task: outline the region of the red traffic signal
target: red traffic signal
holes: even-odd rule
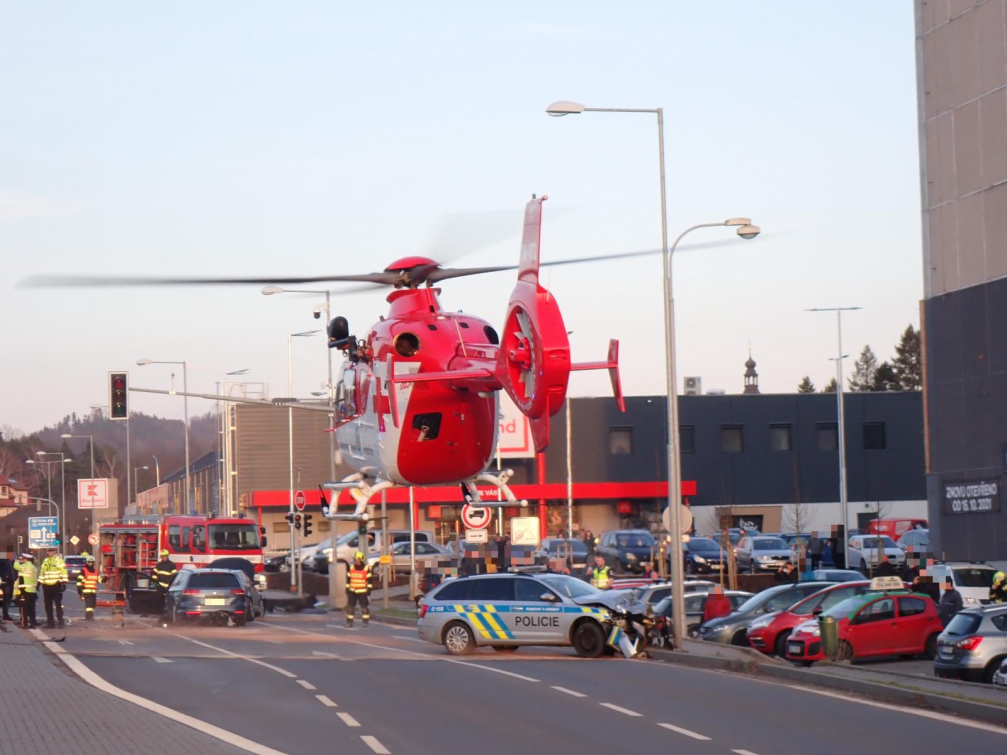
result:
[[[109,372],[109,417],[113,420],[123,420],[128,419],[128,373],[124,372]]]

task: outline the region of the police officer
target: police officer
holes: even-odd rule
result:
[[[19,561],[12,566],[18,575],[15,587],[15,593],[19,603],[21,615],[21,627],[33,629],[37,627],[36,608],[38,572],[33,562],[35,556],[29,552],[22,552]]]
[[[166,623],[167,619],[165,612],[167,590],[178,571],[177,567],[170,559],[170,555],[168,550],[162,549],[159,554],[160,558],[159,562],[155,565],[153,573],[157,591],[159,596],[161,608],[161,619],[162,623]]]
[[[994,575],[992,583],[989,592],[989,598],[990,602],[996,604],[1003,603],[1007,603],[1007,575],[1002,571],[997,571]]]
[[[365,562],[363,552],[357,551],[354,557],[354,561],[349,570],[347,588],[346,627],[353,627],[355,612],[355,607],[358,603],[361,607],[361,614],[363,626],[367,628],[370,616],[369,611],[369,601],[371,570],[370,566]]]
[[[63,559],[58,555],[55,547],[51,546],[47,549],[48,555],[42,562],[37,581],[42,585],[43,590],[44,604],[47,620],[46,627],[51,628],[55,627],[53,611],[54,605],[59,627],[64,627],[64,621],[62,601],[62,594],[65,590],[68,580],[68,573]]]
[[[98,583],[99,579],[94,556],[88,556],[85,564],[82,568],[77,578],[77,590],[80,597],[84,600],[85,608],[85,621],[92,621],[94,618],[94,613],[96,602],[96,598]]]
[[[610,588],[612,582],[611,569],[605,563],[604,557],[600,555],[595,555],[595,566],[590,570],[591,584],[595,587],[602,590]]]

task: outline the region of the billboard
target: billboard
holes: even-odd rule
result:
[[[78,479],[78,509],[105,509],[109,508],[109,479]]]
[[[499,391],[499,414],[498,453],[501,458],[529,458],[535,456],[535,451],[528,418],[522,413],[504,391]]]

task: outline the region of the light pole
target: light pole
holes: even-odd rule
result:
[[[835,312],[837,319],[837,337],[838,349],[836,359],[837,371],[836,375],[838,447],[840,502],[843,527],[843,536],[844,568],[849,568],[848,554],[849,550],[848,544],[849,540],[848,531],[849,524],[848,513],[848,499],[845,448],[845,425],[843,391],[843,379],[842,360],[847,357],[842,352],[842,339],[841,316],[843,311],[858,311],[862,307],[835,307],[833,308],[811,308],[804,311],[811,312]]]
[[[90,477],[93,482],[94,478],[94,439],[93,435],[75,435],[66,433],[61,435],[61,439],[84,438],[89,438],[90,454]],[[91,510],[92,530],[92,534],[96,534],[97,528],[94,513],[94,509]],[[78,510],[80,509],[79,492],[78,493]]]
[[[228,401],[221,402],[223,411],[222,416],[221,433],[223,434],[221,446],[221,459],[220,463],[223,468],[221,475],[221,484],[222,508],[224,515],[232,516],[236,513],[233,501],[231,471],[232,466],[231,459],[231,406]],[[222,387],[223,396],[230,396],[230,387],[227,377],[244,375],[249,372],[248,367],[233,371],[225,372]]]
[[[156,486],[159,487],[160,485],[159,464],[158,460],[156,456],[152,456],[155,463],[156,481]]]
[[[289,503],[289,511],[292,520],[295,514],[294,491],[293,413],[292,404],[288,409],[288,442],[290,494]],[[295,586],[300,596],[302,589],[301,580],[299,576],[300,564],[299,553],[295,555],[296,541],[296,531],[291,520],[290,527],[290,548],[291,560],[290,569],[292,590]],[[316,330],[293,333],[288,334],[288,401],[294,401],[293,393],[292,340],[296,337],[309,337],[321,331]]]
[[[738,234],[747,240],[759,234],[759,229],[743,218],[729,220],[722,223],[702,224],[686,229],[669,249],[668,244],[663,122],[663,109],[588,108],[581,104],[568,101],[559,101],[550,105],[545,112],[556,117],[587,112],[646,113],[657,115],[659,171],[661,205],[661,218],[664,306],[664,323],[666,346],[666,378],[668,397],[668,503],[671,534],[671,554],[673,633],[674,647],[680,650],[685,632],[685,615],[682,576],[681,477],[680,465],[677,390],[675,371],[674,308],[672,280],[672,254],[679,241],[688,233],[699,228],[718,226],[739,226]]]
[[[64,456],[63,452],[54,452],[38,451],[35,456],[42,456],[51,455],[60,457],[61,481],[60,524],[59,522],[60,538],[60,552],[61,556],[65,555],[65,530],[66,526],[65,517],[65,464],[72,460]],[[51,500],[51,481],[50,479],[49,494]],[[44,461],[41,463],[57,463]]]
[[[185,471],[186,487],[186,513],[191,514],[195,513],[193,506],[190,471],[189,432],[187,382],[187,363],[184,361],[168,361],[160,360],[140,359],[135,363],[139,366],[145,366],[151,364],[180,364],[183,368],[184,428],[185,432],[185,463],[186,467]]]
[[[134,467],[133,472],[134,472],[133,487],[135,495],[138,495],[139,491],[138,484],[138,471],[143,470],[149,470],[149,466],[145,465],[143,466]]]

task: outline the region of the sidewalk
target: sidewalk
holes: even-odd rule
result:
[[[126,755],[148,750],[163,755],[238,755],[245,751],[96,689],[77,677],[57,658],[45,652],[25,631],[7,623],[0,625],[0,668],[4,671],[5,684],[0,685],[0,729],[3,733],[0,749],[2,753],[37,753],[41,755],[64,755],[75,752],[89,752]],[[45,712],[54,710],[54,700],[58,714],[50,716]]]

